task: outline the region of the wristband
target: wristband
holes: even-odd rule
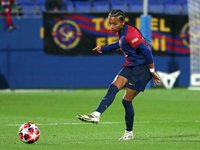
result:
[[[155,72],[155,68],[150,68],[150,72],[153,73],[151,72]]]

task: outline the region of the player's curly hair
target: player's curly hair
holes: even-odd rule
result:
[[[115,9],[111,11],[108,15],[108,17],[119,17],[120,22],[121,21],[124,21],[125,19],[125,15],[123,11],[118,9]]]
[[[125,17],[126,17],[124,12],[122,10],[118,9],[115,9],[111,11],[108,15],[108,17],[118,17],[121,22],[124,21],[125,21]],[[145,41],[147,41],[143,36],[139,29],[132,24],[127,22],[124,22],[127,24],[133,27],[137,30],[138,30],[141,35]],[[150,46],[152,45],[147,44]],[[148,41],[150,41],[149,39]]]

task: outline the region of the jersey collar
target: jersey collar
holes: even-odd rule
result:
[[[128,25],[126,24],[125,23],[122,33],[118,33],[121,38],[122,35],[126,35],[126,34],[128,27]]]

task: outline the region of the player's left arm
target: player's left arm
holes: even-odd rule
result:
[[[127,32],[126,41],[128,43],[132,46],[135,51],[135,49],[139,49],[139,50],[144,56],[147,61],[148,65],[149,63],[149,68],[154,80],[154,82],[157,86],[158,84],[159,83],[161,78],[159,78],[155,71],[154,62],[153,58],[152,53],[150,50],[145,44],[143,39],[138,31],[135,31],[137,30],[133,28],[128,31],[130,32]]]
[[[139,50],[144,56],[147,61],[148,65],[149,63],[149,68],[154,80],[154,82],[157,86],[159,82],[161,82],[160,80],[162,79],[160,78],[159,77],[156,73],[155,71],[155,67],[153,58],[152,53],[148,47],[143,43],[141,43],[139,49]]]
[[[161,78],[159,77],[155,71],[154,65],[154,61],[153,63],[149,64],[150,71],[153,77],[154,81],[154,82],[157,86],[159,82],[160,83],[161,82]]]

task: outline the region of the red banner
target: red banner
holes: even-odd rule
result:
[[[117,37],[111,33],[108,23],[107,18],[108,13],[82,13],[80,14],[76,13],[72,14],[62,13],[53,13],[43,12],[43,21],[45,30],[44,35],[44,43],[45,53],[49,54],[68,55],[95,55],[99,54],[91,50],[98,45],[103,46],[113,43],[117,40]],[[167,15],[151,14],[152,16],[151,24],[152,34],[151,44],[153,55],[187,55],[190,53],[189,46],[189,31],[188,16],[180,15]],[[126,21],[130,22],[139,28],[140,26],[140,14],[136,13],[126,13]],[[119,51],[116,51],[117,54],[123,54]],[[113,54],[112,52],[108,54]]]

